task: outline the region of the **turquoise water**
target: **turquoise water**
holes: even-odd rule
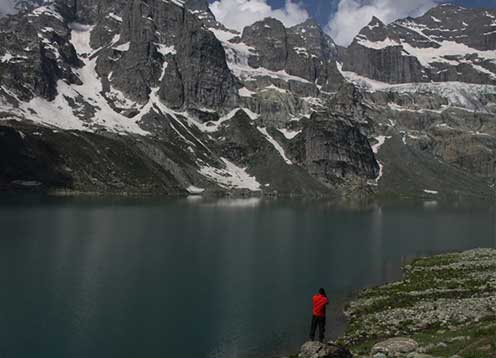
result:
[[[144,200],[79,199],[31,197],[2,197],[0,205],[0,307],[0,357],[219,357],[270,357],[295,352],[306,338],[310,322],[310,296],[321,286],[326,288],[331,301],[328,323],[328,338],[338,335],[344,329],[343,304],[358,289],[400,278],[400,265],[417,256],[478,247],[494,247],[496,240],[496,213],[492,206],[453,205],[445,206],[432,202],[339,206],[328,202],[248,199],[244,200],[217,200],[185,199],[156,201]]]

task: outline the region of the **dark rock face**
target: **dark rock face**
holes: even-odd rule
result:
[[[421,17],[398,20],[386,26],[376,17],[360,32],[346,51],[343,69],[374,79],[389,83],[456,81],[485,84],[496,84],[496,72],[490,51],[494,51],[496,47],[496,10],[469,9],[447,4],[433,8]]]
[[[310,174],[324,183],[331,186],[341,183],[346,180],[351,181],[361,178],[374,179],[379,175],[379,168],[367,138],[361,133],[359,128],[348,119],[324,113],[314,113],[309,120],[305,122],[302,135],[304,149],[300,159]]]
[[[257,48],[258,56],[250,56],[248,62],[249,65],[256,68],[263,67],[273,71],[279,71],[285,69],[288,55],[287,38],[286,29],[280,21],[272,18],[268,18],[243,29],[242,41],[248,45]]]
[[[218,28],[225,29],[225,27],[221,24],[216,21],[215,17],[211,11],[207,0],[185,0],[185,7],[191,11],[207,28]]]
[[[166,57],[167,65],[164,72],[164,80],[161,82],[159,94],[160,98],[164,100],[170,107],[174,109],[178,109],[182,107],[185,100],[183,80],[179,71],[178,66],[174,57],[170,56],[171,57],[167,58]]]
[[[183,81],[185,102],[188,107],[203,107],[219,109],[220,108],[230,108],[234,107],[238,99],[237,89],[238,85],[236,80],[229,70],[226,61],[224,49],[220,43],[212,33],[202,28],[201,24],[195,16],[187,12],[184,21],[184,27],[180,35],[177,47],[177,58],[178,68]]]
[[[216,135],[217,140],[222,157],[247,168],[248,172],[256,177],[259,183],[264,184],[264,191],[270,193],[308,195],[328,195],[333,192],[316,178],[312,177],[305,169],[295,163],[289,164],[283,159],[281,155],[262,133],[254,121],[249,118],[243,110],[239,110],[233,118]],[[263,128],[282,147],[289,148],[289,143],[276,128]]]
[[[244,165],[253,164],[254,157],[257,156],[257,151],[267,151],[269,147],[267,142],[263,137],[251,123],[252,121],[244,111],[239,110],[222,132],[221,136],[224,136],[226,139],[222,146],[223,155],[227,158],[233,161]]]
[[[166,23],[173,23],[182,16],[182,8],[166,2],[154,4],[153,2],[129,1],[125,7],[122,16],[122,25],[116,35],[117,41],[111,44],[112,47],[99,57],[116,59],[109,61],[110,65],[108,69],[97,68],[99,74],[107,76],[112,72],[111,84],[126,94],[132,99],[140,103],[146,103],[153,88],[159,88],[164,60],[163,56],[159,52],[161,41],[157,24],[162,20]],[[152,19],[163,12],[168,18],[158,17],[157,22]],[[172,41],[171,36],[167,36],[164,41]],[[170,47],[175,45],[169,42]]]
[[[337,52],[337,46],[330,37],[325,34],[317,23],[313,20],[306,20],[308,21],[288,29],[288,51],[287,68],[288,73],[304,78],[312,82],[316,82],[324,92],[334,92],[343,83],[343,79],[336,66]]]
[[[8,88],[20,99],[26,101],[38,96],[48,99],[53,99],[57,93],[57,80],[64,80],[72,84],[81,83],[72,69],[81,65],[74,48],[70,42],[70,33],[59,13],[70,12],[68,8],[54,4],[38,8],[34,13],[26,16],[7,17],[0,20],[0,84]]]
[[[433,128],[430,132],[431,139],[430,148],[435,155],[441,158],[446,162],[486,178],[494,178],[496,175],[496,158],[493,156],[496,151],[496,138],[485,135],[467,135],[467,130],[444,128]]]
[[[55,133],[50,129],[12,123],[0,126],[0,146],[2,150],[0,156],[0,189],[33,189],[35,184],[37,189],[100,192],[165,193],[182,193],[181,185],[169,171],[150,160],[146,154],[135,146],[130,138],[106,137],[84,132],[71,132]]]
[[[420,24],[424,24],[426,28],[423,32],[428,36],[437,41],[442,40],[448,40],[463,44],[469,47],[482,51],[492,50],[496,49],[496,33],[492,32],[496,30],[495,18],[496,20],[496,10],[472,9],[449,4],[445,4],[433,8],[416,20]]]
[[[57,149],[55,145],[46,143],[34,136],[26,139],[26,135],[22,132],[10,127],[0,126],[0,169],[0,187],[5,188],[13,188],[23,183],[30,183],[33,185],[24,185],[32,188],[36,182],[36,187],[42,186],[46,188],[57,187],[72,187],[72,180],[68,173],[63,170],[62,160],[57,154]]]
[[[237,83],[227,66],[224,49],[212,33],[205,29],[199,19],[184,8],[172,2],[156,1],[130,1],[124,8],[120,31],[112,35],[118,39],[102,56],[111,60],[105,61],[99,58],[99,74],[107,76],[112,73],[111,84],[139,103],[146,103],[152,90],[160,87],[160,97],[173,107],[224,109],[233,107],[237,102]],[[96,44],[109,40],[110,36],[98,35],[94,33],[92,38]]]
[[[347,83],[341,86],[338,90],[336,94],[329,102],[329,108],[334,112],[341,115],[348,116],[352,117],[354,121],[359,122],[363,122],[368,120],[366,114],[367,108],[364,102],[364,98],[362,93],[353,84]]]
[[[336,66],[337,51],[336,46],[330,37],[323,33],[319,25],[312,20],[307,21],[296,26],[286,29],[280,21],[272,18],[267,18],[244,29],[241,39],[242,42],[256,49],[257,53],[249,57],[248,64],[254,68],[263,67],[273,71],[280,71],[285,70],[288,74],[300,77],[312,82],[316,82],[325,91],[334,91],[343,83],[343,79]]]
[[[78,22],[86,24],[90,24],[94,25],[91,35],[90,41],[92,48],[97,49],[107,46],[112,42],[115,42],[115,40],[120,33],[124,14],[128,2],[125,0],[106,0],[102,1],[88,0],[80,0],[77,10],[77,14]]]
[[[377,80],[389,83],[400,83],[423,82],[427,81],[428,77],[423,73],[425,72],[417,59],[413,57],[403,55],[403,49],[398,46],[392,46],[381,50],[369,49],[355,42],[349,47],[347,60],[345,68]]]

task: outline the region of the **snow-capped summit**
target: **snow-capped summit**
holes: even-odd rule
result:
[[[289,28],[270,17],[246,27],[241,34],[218,23],[205,0],[55,0],[27,6],[15,15],[0,18],[0,188],[11,188],[21,183],[40,183],[40,187],[68,190],[195,194],[232,190],[306,194],[357,194],[410,192],[425,196],[425,188],[478,195],[487,193],[495,176],[496,114],[495,57],[495,12],[440,5],[417,19],[408,18],[389,25],[374,17],[348,49],[340,48],[313,19]]]
[[[423,16],[398,20],[385,27],[378,19],[374,19],[359,34],[349,48],[347,59],[344,63],[344,69],[373,79],[391,83],[457,81],[484,84],[496,84],[496,10],[468,9],[459,6],[444,4],[431,9]]]

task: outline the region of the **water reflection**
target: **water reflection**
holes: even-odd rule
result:
[[[205,198],[197,197],[200,199],[195,199],[195,204],[206,206],[214,207],[237,208],[254,208],[262,204],[262,198],[258,197],[242,198]]]
[[[334,202],[249,199],[202,199],[198,200],[152,201],[58,200],[33,204],[0,205],[0,224],[3,230],[0,242],[0,305],[10,308],[4,311],[0,323],[0,341],[6,356],[39,356],[40,352],[50,357],[159,356],[238,358],[267,356],[292,352],[306,338],[310,308],[309,298],[318,287],[326,286],[331,298],[329,334],[336,337],[343,329],[342,307],[349,296],[361,288],[400,278],[400,265],[417,256],[476,247],[490,247],[496,244],[496,211],[486,206],[467,207],[462,205],[456,208],[439,204],[435,211],[419,203],[367,203],[344,208]]]
[[[432,200],[430,201],[424,201],[424,208],[433,209],[437,208],[439,203],[437,202],[439,201]]]

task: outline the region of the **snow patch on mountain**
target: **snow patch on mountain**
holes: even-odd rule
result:
[[[197,127],[201,131],[205,133],[210,133],[217,132],[224,124],[226,122],[232,119],[240,110],[245,112],[250,118],[250,119],[254,120],[258,118],[258,115],[246,108],[235,108],[220,118],[216,121],[212,122],[202,123],[193,118],[187,113],[181,113],[189,119],[189,123]]]
[[[125,52],[129,51],[130,46],[130,42],[125,42],[127,43],[124,43],[114,47],[112,47],[112,49],[123,52]]]
[[[4,63],[8,62],[15,57],[11,54],[7,52],[8,53],[6,53],[1,57],[0,58],[0,62]]]
[[[490,51],[480,51],[470,47],[462,43],[458,43],[453,41],[443,41],[439,42],[438,41],[439,47],[437,48],[432,47],[424,48],[415,47],[405,42],[402,42],[404,50],[410,55],[415,56],[424,67],[431,67],[431,64],[435,62],[443,62],[451,64],[455,66],[459,64],[460,60],[452,60],[451,58],[455,57],[462,59],[468,55],[478,55],[479,58],[490,60],[496,60],[496,50]]]
[[[85,55],[89,55],[93,50],[90,44],[89,37],[93,28],[93,26],[76,23],[72,23],[68,25],[71,30],[71,42],[78,53],[78,55],[84,56]]]
[[[19,101],[19,108],[9,108],[9,112],[17,116],[50,126],[70,130],[96,131],[102,129],[120,133],[124,132],[145,135],[150,134],[141,129],[134,119],[128,118],[114,111],[102,94],[102,84],[96,73],[96,58],[88,59],[92,49],[90,45],[90,34],[92,27],[79,24],[71,24],[71,40],[84,66],[74,71],[81,81],[83,85],[70,85],[61,79],[57,84],[57,95],[52,102],[40,97],[35,97],[28,102]],[[47,6],[36,9],[34,13],[52,13],[51,7]],[[59,56],[58,49],[50,44],[53,52]]]
[[[258,77],[268,77],[282,80],[286,82],[292,80],[306,83],[310,83],[309,81],[303,78],[288,74],[285,70],[276,71],[272,71],[262,67],[256,68],[251,67],[248,63],[249,57],[258,55],[256,49],[241,42],[230,42],[239,35],[239,33],[213,28],[209,28],[209,29],[221,43],[225,49],[227,62],[229,68],[234,75],[240,79],[245,80],[255,79]]]
[[[118,22],[122,22],[122,17],[121,17],[117,15],[112,12],[110,12],[109,15],[107,15],[108,18],[112,18],[114,20]]]
[[[262,127],[257,127],[258,130],[266,139],[279,153],[286,164],[290,165],[294,164],[292,162],[287,156],[284,150],[280,144],[269,134],[266,128]]]
[[[163,44],[156,44],[157,48],[157,51],[164,56],[171,54],[174,55],[176,54],[176,50],[174,46],[167,46]]]
[[[56,18],[59,22],[64,22],[64,19],[61,15],[56,9],[55,4],[48,4],[50,5],[42,6],[38,7],[34,9],[30,15],[31,16],[38,16],[42,15],[49,16]]]
[[[375,139],[377,143],[373,145],[372,144],[372,149],[375,155],[377,155],[378,154],[380,149],[384,144],[386,140],[391,138],[390,136],[386,136],[382,135],[375,138]],[[369,181],[370,186],[371,185],[378,185],[379,182],[383,175],[384,169],[384,165],[378,160],[376,160],[378,165],[379,165],[379,173],[377,177],[374,181]]]
[[[289,130],[285,128],[280,128],[279,131],[280,132],[284,135],[286,139],[291,140],[296,137],[296,136],[302,132],[301,130],[294,130],[296,131]]]
[[[255,92],[251,91],[246,88],[247,87],[243,87],[238,90],[238,93],[240,97],[251,97],[257,93]]]
[[[197,195],[202,194],[205,190],[206,189],[201,188],[191,185],[186,188],[186,189],[190,194]]]
[[[202,175],[215,182],[220,186],[226,189],[247,189],[251,191],[260,191],[261,185],[256,179],[256,177],[250,175],[246,170],[246,168],[239,167],[225,158],[221,158],[226,168],[218,168],[207,165],[201,166],[199,172]]]
[[[384,40],[380,41],[370,41],[365,37],[362,35],[358,35],[357,38],[357,42],[362,46],[374,49],[382,49],[393,46],[399,46],[402,44],[398,42],[389,38],[389,37]]]
[[[449,106],[462,108],[467,110],[481,112],[487,112],[486,104],[479,99],[485,95],[496,95],[496,86],[492,85],[472,84],[460,82],[443,82],[421,83],[392,84],[370,79],[352,72],[342,70],[342,66],[338,63],[338,68],[345,79],[363,90],[370,92],[388,92],[417,94],[426,94],[430,93],[438,95],[448,100]]]

